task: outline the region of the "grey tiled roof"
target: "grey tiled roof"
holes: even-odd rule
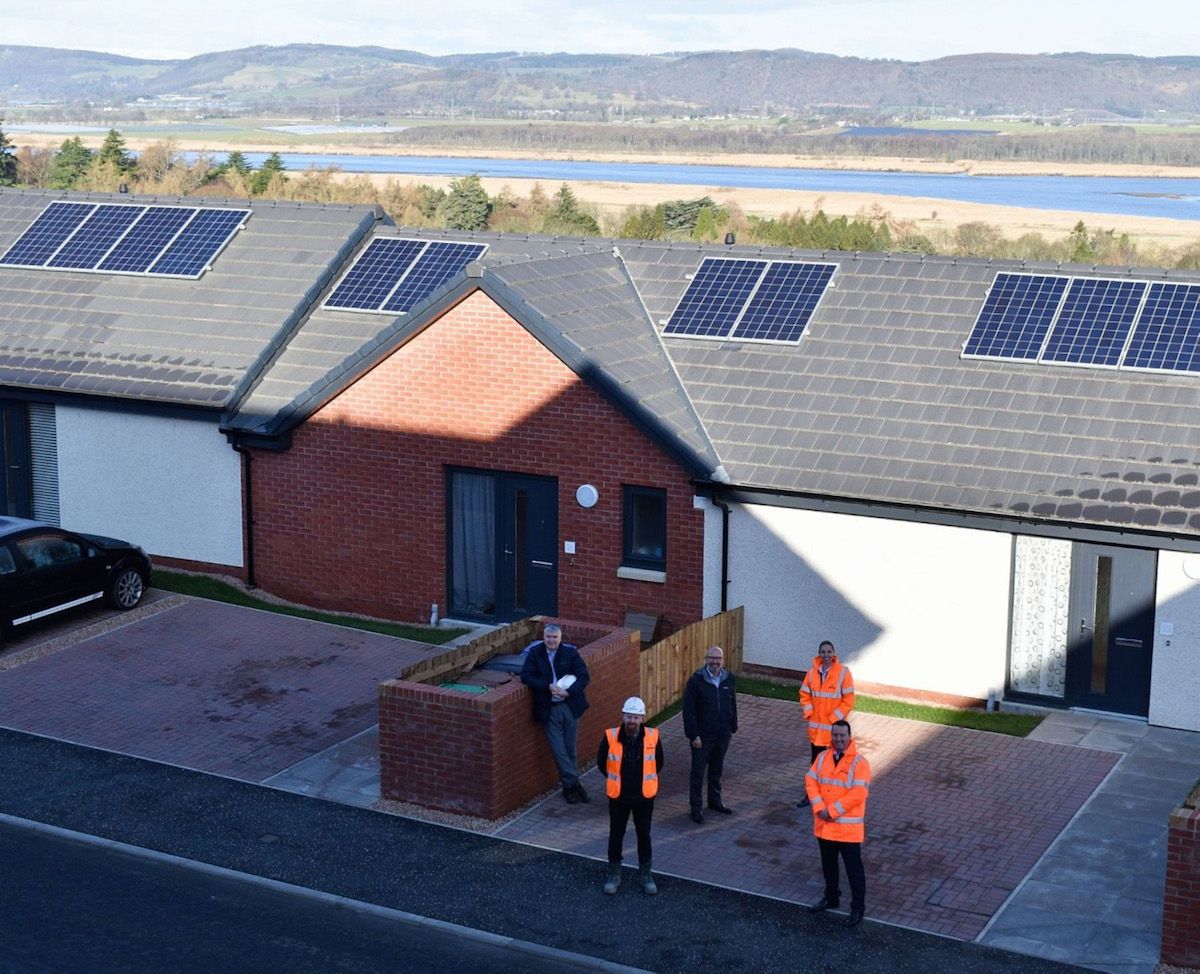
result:
[[[132,399],[219,409],[230,405],[261,355],[295,323],[324,283],[348,240],[367,231],[381,215],[374,207],[151,198],[143,196],[2,190],[0,194],[0,253],[6,251],[54,198],[252,208],[252,217],[199,280],[0,267],[0,384],[7,387]]]
[[[1200,377],[962,359],[959,354],[997,271],[1023,270],[1105,277],[1170,278],[1200,283],[1200,276],[1156,269],[1028,266],[1009,262],[633,241],[612,241],[392,228],[375,208],[255,203],[253,216],[200,281],[184,281],[0,268],[0,386],[223,408],[229,431],[276,436],[294,426],[473,288],[481,288],[588,381],[600,388],[697,476],[746,487],[826,498],[1200,537]],[[662,329],[703,257],[717,254],[829,261],[839,268],[799,343],[788,345],[663,337]],[[490,247],[481,259],[404,317],[324,310],[319,305],[352,257],[377,234],[479,240]],[[8,246],[56,194],[4,191],[0,193],[0,253]]]

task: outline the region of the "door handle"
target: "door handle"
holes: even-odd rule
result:
[[[1093,628],[1087,624],[1086,619],[1080,619],[1080,635],[1082,635],[1086,632],[1091,630]]]

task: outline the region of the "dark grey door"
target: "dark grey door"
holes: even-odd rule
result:
[[[1138,716],[1148,715],[1153,637],[1157,553],[1152,551],[1076,543],[1072,558],[1072,577],[1066,682],[1068,704],[1084,708]]]
[[[557,615],[557,480],[505,475],[501,483],[502,564],[500,574],[499,618],[505,622],[536,614]]]
[[[451,470],[447,482],[449,615],[506,622],[534,614],[557,615],[557,479],[477,470]]]

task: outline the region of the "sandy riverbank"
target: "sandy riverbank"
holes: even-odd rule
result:
[[[710,196],[720,205],[738,204],[746,213],[767,216],[819,208],[834,216],[886,211],[895,220],[913,224],[916,230],[929,236],[948,233],[964,223],[981,222],[994,226],[1007,238],[1035,232],[1052,239],[1066,235],[1081,218],[1089,228],[1130,234],[1143,247],[1179,248],[1200,241],[1200,223],[1194,221],[975,204],[931,198],[726,187],[701,184],[689,185],[568,181],[578,198],[596,207],[601,215],[618,216],[631,205],[654,205],[665,200]],[[1011,162],[939,161],[923,159],[866,157],[828,158],[767,154],[703,155],[580,152],[526,152],[515,150],[467,150],[429,147],[418,149],[383,145],[303,144],[288,138],[256,144],[237,144],[240,152],[291,152],[327,155],[375,155],[388,158],[434,156],[548,159],[547,160],[744,166],[923,173],[961,173],[977,175],[1041,175],[1200,178],[1200,168]],[[537,182],[550,194],[560,184],[544,180],[483,178],[488,194],[496,195],[504,188],[526,197]],[[452,177],[393,173],[366,175],[376,185],[419,183],[447,189]],[[175,143],[179,151],[222,152],[234,147],[188,138]],[[57,148],[62,138],[46,135],[19,136],[19,143]],[[104,140],[102,135],[85,135],[82,141],[96,148]],[[129,149],[144,149],[152,140],[128,139]],[[343,174],[345,180],[361,174]]]

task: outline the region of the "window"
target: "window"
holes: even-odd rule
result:
[[[664,571],[666,567],[666,523],[667,493],[662,489],[625,485],[623,489],[623,549],[622,566]]]
[[[80,561],[85,557],[82,547],[71,539],[56,535],[41,535],[18,540],[16,543],[22,554],[34,568],[38,568]]]

